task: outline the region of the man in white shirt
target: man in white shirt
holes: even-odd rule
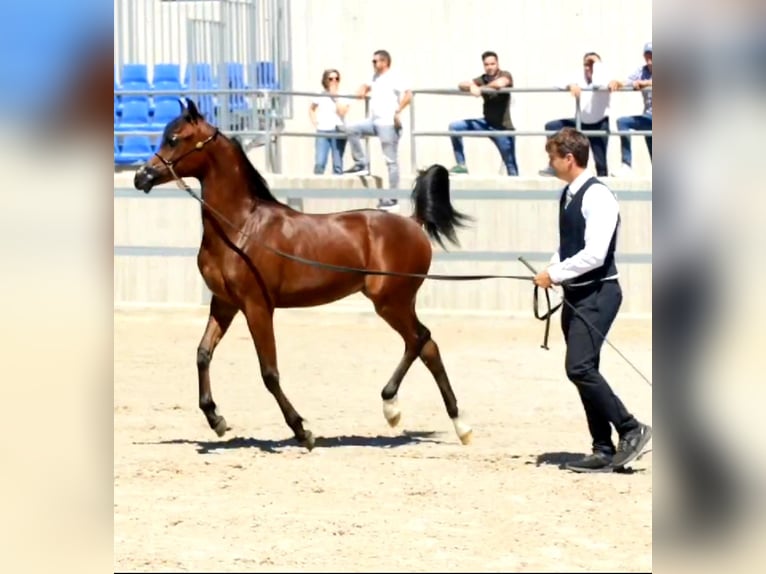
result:
[[[563,286],[565,303],[562,309],[562,329],[567,347],[565,365],[567,376],[577,387],[583,404],[592,441],[592,454],[566,465],[571,470],[578,472],[610,472],[634,460],[641,452],[651,437],[651,427],[640,422],[628,411],[599,371],[600,353],[603,341],[621,306],[622,296],[615,259],[616,242],[620,219],[616,196],[600,181],[586,172],[589,155],[589,141],[583,134],[572,128],[564,128],[547,140],[546,147],[550,165],[556,176],[568,184],[561,196],[559,208],[559,248],[553,255],[550,267],[534,276],[534,284],[546,289],[554,285]],[[619,434],[619,445],[615,448],[610,423]]]
[[[369,164],[361,142],[361,135],[377,135],[380,139],[382,150],[388,169],[389,189],[397,189],[399,185],[398,144],[401,131],[401,113],[409,104],[412,98],[412,93],[408,86],[397,73],[390,70],[391,55],[385,50],[379,50],[374,53],[372,62],[375,72],[370,82],[362,85],[356,94],[362,99],[369,94],[369,117],[361,122],[347,127],[348,139],[355,165],[344,173],[355,175],[369,175]],[[396,211],[398,208],[397,199],[380,199],[377,208]]]
[[[565,86],[575,98],[580,98],[580,108],[581,130],[586,131],[604,131],[609,132],[609,117],[611,92],[606,89],[594,91],[593,88],[608,88],[609,78],[599,55],[595,52],[587,52],[583,58],[583,73],[581,78]],[[588,136],[591,147],[597,175],[601,177],[608,177],[607,160],[607,150],[609,138],[608,133],[602,136]],[[545,125],[545,131],[558,131],[565,127],[577,127],[574,117],[549,121]],[[539,171],[540,175],[552,176],[556,174],[549,167]]]

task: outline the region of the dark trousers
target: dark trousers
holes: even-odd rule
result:
[[[607,150],[609,138],[607,134],[603,136],[588,136],[596,169],[597,175],[601,177],[608,177],[607,160]],[[559,119],[550,121],[545,124],[545,130],[560,130],[565,127],[576,127],[575,119]],[[600,121],[595,123],[581,123],[581,129],[584,131],[600,131],[604,130],[609,132],[609,118],[606,117]]]
[[[610,423],[614,426],[620,436],[638,427],[638,423],[615,394],[599,370],[601,349],[604,341],[577,315],[566,304],[562,308],[561,324],[567,347],[565,365],[567,377],[577,386],[585,412],[594,450],[614,454],[615,450]],[[581,287],[566,288],[564,295],[567,301],[602,334],[606,336],[616,316],[622,301],[621,287],[615,279]]]

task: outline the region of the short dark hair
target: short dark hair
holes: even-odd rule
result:
[[[384,58],[389,66],[391,65],[391,57],[388,51],[384,50],[376,50],[373,55],[376,56],[380,56]]]
[[[569,127],[565,127],[550,137],[546,142],[545,151],[555,154],[562,158],[571,153],[577,166],[583,168],[587,167],[590,149],[589,141],[585,135],[573,128]]]
[[[486,51],[482,53],[481,58],[482,62],[488,57],[493,57],[497,60],[499,60],[497,53],[493,51]]]

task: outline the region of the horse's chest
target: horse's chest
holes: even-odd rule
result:
[[[221,298],[228,299],[226,295],[225,283],[223,271],[217,259],[213,257],[209,250],[203,247],[198,254],[198,268],[203,279],[206,285],[211,292]]]

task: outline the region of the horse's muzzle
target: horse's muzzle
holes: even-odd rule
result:
[[[134,176],[134,187],[147,193],[150,192],[157,180],[157,173],[154,168],[145,165],[137,170]]]

